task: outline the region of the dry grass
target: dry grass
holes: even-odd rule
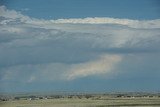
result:
[[[160,105],[160,98],[117,98],[96,100],[90,99],[70,99],[64,98],[66,99],[50,99],[44,100],[46,99],[38,100],[26,100],[8,101],[4,101],[0,102],[0,107],[114,107],[126,107],[130,106],[143,107],[155,107],[155,106],[159,107]]]

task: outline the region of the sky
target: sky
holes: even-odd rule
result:
[[[130,0],[125,0],[121,1],[117,0],[1,0],[1,4],[6,6],[9,9],[13,9],[17,11],[21,11],[22,13],[31,17],[37,18],[48,19],[70,18],[77,18],[96,17],[108,17],[121,18],[138,19],[142,19],[140,20],[147,19],[156,19],[160,17],[159,10],[160,12],[160,1],[158,0],[134,0],[136,1]]]
[[[154,92],[160,91],[160,65],[160,14],[158,14],[160,10],[160,4],[159,0],[90,0],[1,0],[0,3],[0,92],[55,92],[59,91],[66,92],[96,92],[145,91]]]

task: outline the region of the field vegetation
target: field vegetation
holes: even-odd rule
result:
[[[1,96],[0,107],[160,107],[160,98],[159,94],[152,94],[128,93],[130,94],[122,93],[114,94],[69,94],[51,95],[28,95],[22,94],[24,95],[5,96]]]

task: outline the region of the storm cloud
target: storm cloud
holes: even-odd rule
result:
[[[160,74],[159,72],[160,68],[158,66],[160,62],[159,55],[160,57],[160,19],[152,20],[134,20],[128,19],[106,18],[101,18],[67,19],[48,20],[32,18],[24,15],[14,10],[8,10],[5,6],[1,6],[0,9],[0,82],[4,83],[10,81],[20,81],[23,83],[29,83],[39,81],[59,81],[57,80],[66,81],[66,80],[70,81],[74,80],[78,78],[84,78],[90,76],[108,76],[114,77],[114,74],[119,74],[122,78],[129,74],[144,75],[145,73],[152,74],[151,76],[155,76],[154,74]]]

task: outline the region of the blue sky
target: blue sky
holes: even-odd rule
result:
[[[1,0],[0,13],[0,92],[25,92],[70,91],[79,91],[83,92],[87,91],[91,92],[136,91],[159,91],[160,87],[159,83],[160,79],[160,18],[159,12],[160,8],[158,0]]]
[[[117,0],[13,0],[1,0],[1,4],[3,4],[9,8],[10,9],[14,9],[32,17],[38,18],[49,19],[69,18],[76,18],[95,17],[108,17],[121,18],[140,19],[156,19],[160,17],[160,14],[158,14],[160,10],[160,4],[159,0],[121,0],[123,1]]]

